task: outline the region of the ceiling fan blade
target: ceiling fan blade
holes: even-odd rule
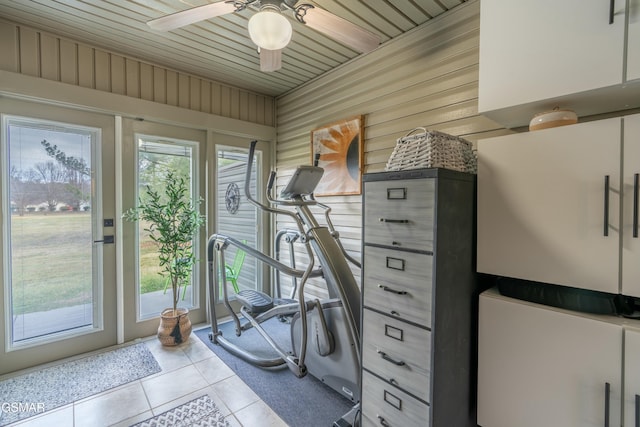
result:
[[[260,48],[260,70],[264,72],[271,72],[276,71],[281,68],[282,62],[281,63],[282,55],[282,50],[269,50]]]
[[[380,37],[357,25],[321,8],[306,4],[304,4],[296,8],[296,17],[299,21],[320,32],[360,52],[365,53],[375,49],[381,42]]]
[[[220,1],[215,3],[195,7],[158,18],[147,22],[152,29],[160,31],[169,31],[178,28],[204,20],[230,13],[236,11],[236,7],[233,2],[229,3],[225,1]]]

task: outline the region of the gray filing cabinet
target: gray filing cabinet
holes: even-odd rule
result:
[[[415,426],[455,427],[475,426],[476,332],[477,293],[474,267],[475,176],[443,169],[421,169],[408,171],[364,174],[363,220],[362,341],[363,374],[362,379],[362,426],[404,427]]]

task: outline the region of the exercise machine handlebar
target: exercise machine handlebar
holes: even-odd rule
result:
[[[299,231],[303,237],[306,236],[303,223],[297,215],[290,211],[271,207],[260,202],[253,197],[250,190],[251,180],[251,172],[255,155],[255,150],[258,140],[251,140],[247,163],[247,167],[245,177],[245,184],[244,188],[245,196],[250,203],[262,210],[266,212],[290,216],[295,222]],[[275,201],[268,195],[274,183],[275,179],[275,172],[272,171],[269,178],[268,184],[267,197],[271,203]]]

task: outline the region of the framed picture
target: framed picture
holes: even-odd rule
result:
[[[324,169],[324,173],[313,195],[319,196],[342,195],[354,195],[361,194],[361,180],[363,157],[364,117],[360,115],[326,125],[311,131],[311,161]]]

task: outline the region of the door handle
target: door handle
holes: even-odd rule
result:
[[[610,0],[609,11],[609,25],[610,25],[614,23],[614,14],[615,4],[615,0]]]
[[[639,212],[638,214],[639,194],[639,183],[640,177],[639,179],[640,174],[636,173],[634,176],[633,207],[633,237],[638,239],[638,220]]]
[[[609,235],[609,199],[610,177],[609,175],[606,175],[604,181],[604,227],[603,232],[605,237]]]
[[[114,242],[114,236],[112,235],[107,235],[103,236],[103,239],[99,240],[95,240],[92,242],[97,243],[113,244]]]
[[[611,389],[610,383],[606,382],[605,385],[605,398],[604,419],[604,427],[609,427],[610,425],[609,421],[610,407],[610,387]]]
[[[640,427],[640,395],[636,394],[635,397],[635,427]]]

